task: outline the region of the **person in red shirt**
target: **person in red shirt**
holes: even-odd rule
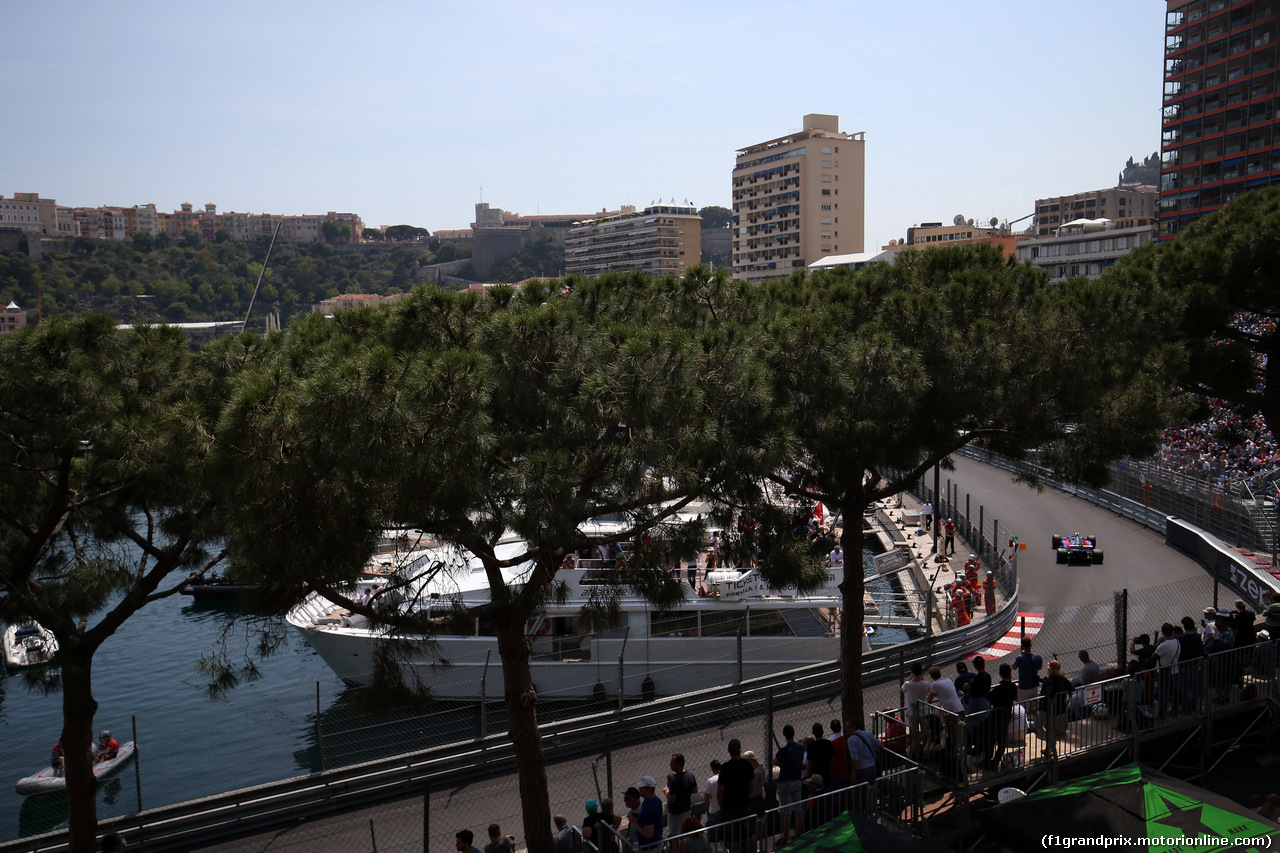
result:
[[[101,734],[97,744],[97,752],[94,759],[94,765],[99,764],[114,759],[118,756],[120,747],[118,742],[112,737],[110,731],[104,730]]]

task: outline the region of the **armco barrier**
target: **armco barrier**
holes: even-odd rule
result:
[[[285,780],[103,821],[99,831],[119,831],[149,851],[186,850],[195,839],[204,844],[273,827],[289,821],[420,794],[464,773],[471,779],[509,774],[516,770],[514,748],[506,732],[400,756]],[[603,744],[621,745],[667,740],[675,730],[719,725],[726,706],[770,701],[780,707],[827,699],[839,692],[839,664],[832,662],[659,700],[621,710],[541,726],[548,764],[599,753]],[[900,669],[914,662],[942,662],[957,659],[991,644],[1013,628],[1018,610],[1017,590],[993,616],[960,628],[871,652],[863,660],[863,684],[870,686],[898,679]],[[65,831],[0,843],[0,853],[66,851]]]
[[[1175,517],[1168,517],[1165,534],[1167,542],[1201,562],[1212,576],[1247,601],[1260,613],[1265,611],[1267,604],[1264,599],[1265,592],[1280,590],[1273,577],[1268,573],[1263,572],[1250,561],[1217,538]]]
[[[1264,592],[1269,591],[1280,592],[1280,581],[1240,554],[1232,550],[1232,546],[1206,531],[1175,516],[1168,516],[1110,491],[1069,483],[1047,476],[1045,470],[1030,463],[1020,462],[966,447],[956,454],[1015,473],[1032,473],[1054,488],[1115,512],[1164,535],[1167,542],[1198,560],[1214,578],[1248,601],[1260,612],[1265,609]]]

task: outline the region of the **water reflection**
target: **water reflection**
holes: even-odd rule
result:
[[[67,825],[68,801],[65,790],[29,796],[25,798],[20,808],[18,834],[21,837],[53,831]]]

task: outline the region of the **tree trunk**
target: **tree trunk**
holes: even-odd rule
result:
[[[92,773],[93,723],[97,707],[91,688],[92,654],[67,653],[65,647],[61,656],[62,678],[63,716],[62,744],[64,748],[68,805],[69,850],[73,853],[93,853],[96,849],[96,781]]]
[[[537,696],[533,686],[530,664],[531,647],[525,631],[526,615],[517,608],[509,608],[500,615],[494,614],[504,683],[504,698],[509,720],[510,734],[516,753],[519,789],[526,845],[529,853],[552,853],[552,834],[546,773],[536,712]]]
[[[840,507],[843,523],[840,542],[844,555],[844,577],[839,586],[843,601],[840,644],[841,654],[841,689],[843,720],[846,724],[855,724],[864,719],[862,688],[863,640],[864,617],[863,602],[865,587],[863,564],[864,535],[862,524],[863,512],[868,504],[864,502],[850,502]]]

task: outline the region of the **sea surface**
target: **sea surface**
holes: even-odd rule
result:
[[[506,728],[501,706],[460,703],[442,704],[426,714],[369,708],[364,692],[346,688],[294,629],[286,629],[284,646],[266,659],[256,658],[250,646],[258,624],[231,603],[195,601],[179,594],[145,606],[102,646],[94,659],[95,732],[108,728],[119,742],[138,741],[138,755],[98,786],[98,814],[101,819],[460,740]],[[66,796],[60,793],[21,797],[13,789],[17,780],[48,766],[51,748],[62,732],[61,694],[43,695],[29,691],[15,672],[0,674],[0,840],[6,841],[66,826]],[[223,638],[230,639],[235,654],[253,661],[259,673],[217,698],[209,698],[208,678],[198,670],[201,657]],[[874,639],[877,646],[907,639],[902,629],[880,629]],[[566,703],[565,709],[539,708],[543,718],[582,713],[581,703]],[[892,593],[887,580],[870,580],[867,587],[877,599]],[[863,558],[868,577],[876,575],[868,550]]]

